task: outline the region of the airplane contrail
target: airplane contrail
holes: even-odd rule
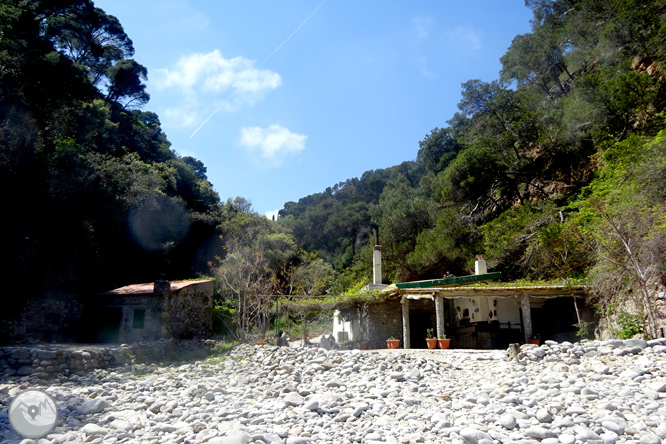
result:
[[[265,58],[259,66],[260,68],[283,46],[301,29],[325,2],[327,0],[323,0],[317,7],[301,24],[295,31],[291,34],[270,54]],[[236,93],[238,89],[234,89],[224,102],[217,107],[211,114],[192,134],[189,138],[190,139],[220,110]]]
[[[288,37],[270,54],[269,54],[259,66],[260,67],[271,57],[285,44],[301,29],[317,11],[325,2],[327,0],[323,0],[317,7],[301,24],[292,34]]]

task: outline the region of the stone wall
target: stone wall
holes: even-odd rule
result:
[[[171,337],[186,339],[209,337],[212,331],[214,281],[202,281],[184,288],[178,292],[174,292],[169,296],[165,305],[164,321],[167,329]]]
[[[369,348],[373,348],[377,349],[386,348],[386,340],[392,336],[403,341],[402,312],[403,307],[399,299],[387,299],[379,303],[369,304],[364,312],[363,319],[359,323],[360,337],[355,339],[369,342]],[[431,311],[434,319],[434,301],[427,299],[423,300],[410,300],[410,310],[429,312]],[[426,327],[434,327],[434,320],[433,324]],[[401,347],[405,346],[401,341]]]
[[[398,299],[387,299],[380,303],[368,305],[367,316],[367,340],[370,348],[387,348],[386,341],[389,337],[394,337],[402,340],[402,322],[401,313],[402,307]]]
[[[108,308],[117,308],[121,310],[120,318],[118,322],[118,335],[117,342],[122,343],[149,341],[153,341],[165,337],[165,332],[162,327],[162,323],[163,301],[161,297],[150,294],[145,295],[139,295],[107,297],[97,302],[101,305],[95,307],[89,314],[89,318],[95,320],[95,315],[94,310],[102,311]],[[134,322],[135,312],[142,310],[144,314],[143,325],[139,328],[134,328]],[[96,338],[103,342],[107,342],[100,338]]]
[[[10,331],[2,332],[10,338],[20,337],[28,335],[35,339],[49,342],[56,341],[66,341],[77,340],[76,336],[80,325],[82,314],[82,306],[77,301],[52,298],[36,298],[34,299],[27,299],[18,320],[11,327]]]
[[[187,359],[203,359],[213,350],[217,342],[212,340],[195,340],[191,341],[165,340],[159,341],[117,345],[76,345],[72,344],[46,345],[25,345],[0,347],[0,378],[11,376],[30,376],[44,379],[75,374],[82,375],[92,370],[119,367],[131,364],[147,364],[155,362],[162,362],[181,361]]]

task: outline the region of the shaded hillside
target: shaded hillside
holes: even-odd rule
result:
[[[132,58],[135,49],[118,20],[85,0],[16,2],[4,1],[0,7],[0,187],[3,191],[4,214],[0,221],[0,267],[3,284],[0,293],[9,306],[2,316],[10,315],[28,297],[66,299],[105,290],[117,285],[152,280],[163,274],[173,277],[189,277],[207,268],[208,249],[218,238],[222,207],[206,176],[206,169],[197,159],[179,156],[173,151],[156,114],[141,109],[150,99],[145,89],[146,69]]]
[[[400,165],[389,168],[365,172],[360,179],[354,178],[327,188],[324,192],[305,197],[296,202],[287,202],[279,214],[279,223],[290,230],[299,246],[305,250],[317,253],[340,269],[349,266],[359,247],[367,245],[374,236],[372,228],[377,225],[372,222],[370,210],[378,204],[382,193],[387,184],[401,176],[405,177],[409,182],[411,187],[417,186],[423,174],[422,166],[414,162],[405,162]]]

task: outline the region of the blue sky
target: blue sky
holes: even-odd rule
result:
[[[501,67],[499,60],[516,35],[529,32],[531,13],[522,0],[453,1],[449,0],[313,0],[247,0],[243,1],[183,0],[96,0],[95,5],[118,18],[135,45],[135,59],[149,69],[148,90],[152,99],[144,109],[156,112],[176,152],[203,160],[209,178],[223,201],[240,195],[251,201],[256,212],[269,215],[284,205],[370,170],[385,168],[416,158],[419,143],[433,128],[445,126],[457,109],[462,83],[471,79],[496,80]]]

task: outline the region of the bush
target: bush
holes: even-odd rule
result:
[[[226,336],[235,332],[237,324],[236,319],[237,309],[234,308],[233,302],[225,299],[216,299],[213,314],[213,334],[216,336]]]
[[[620,339],[629,339],[638,334],[644,333],[642,317],[638,315],[634,315],[622,309],[617,316],[617,323],[619,328],[614,331]]]

